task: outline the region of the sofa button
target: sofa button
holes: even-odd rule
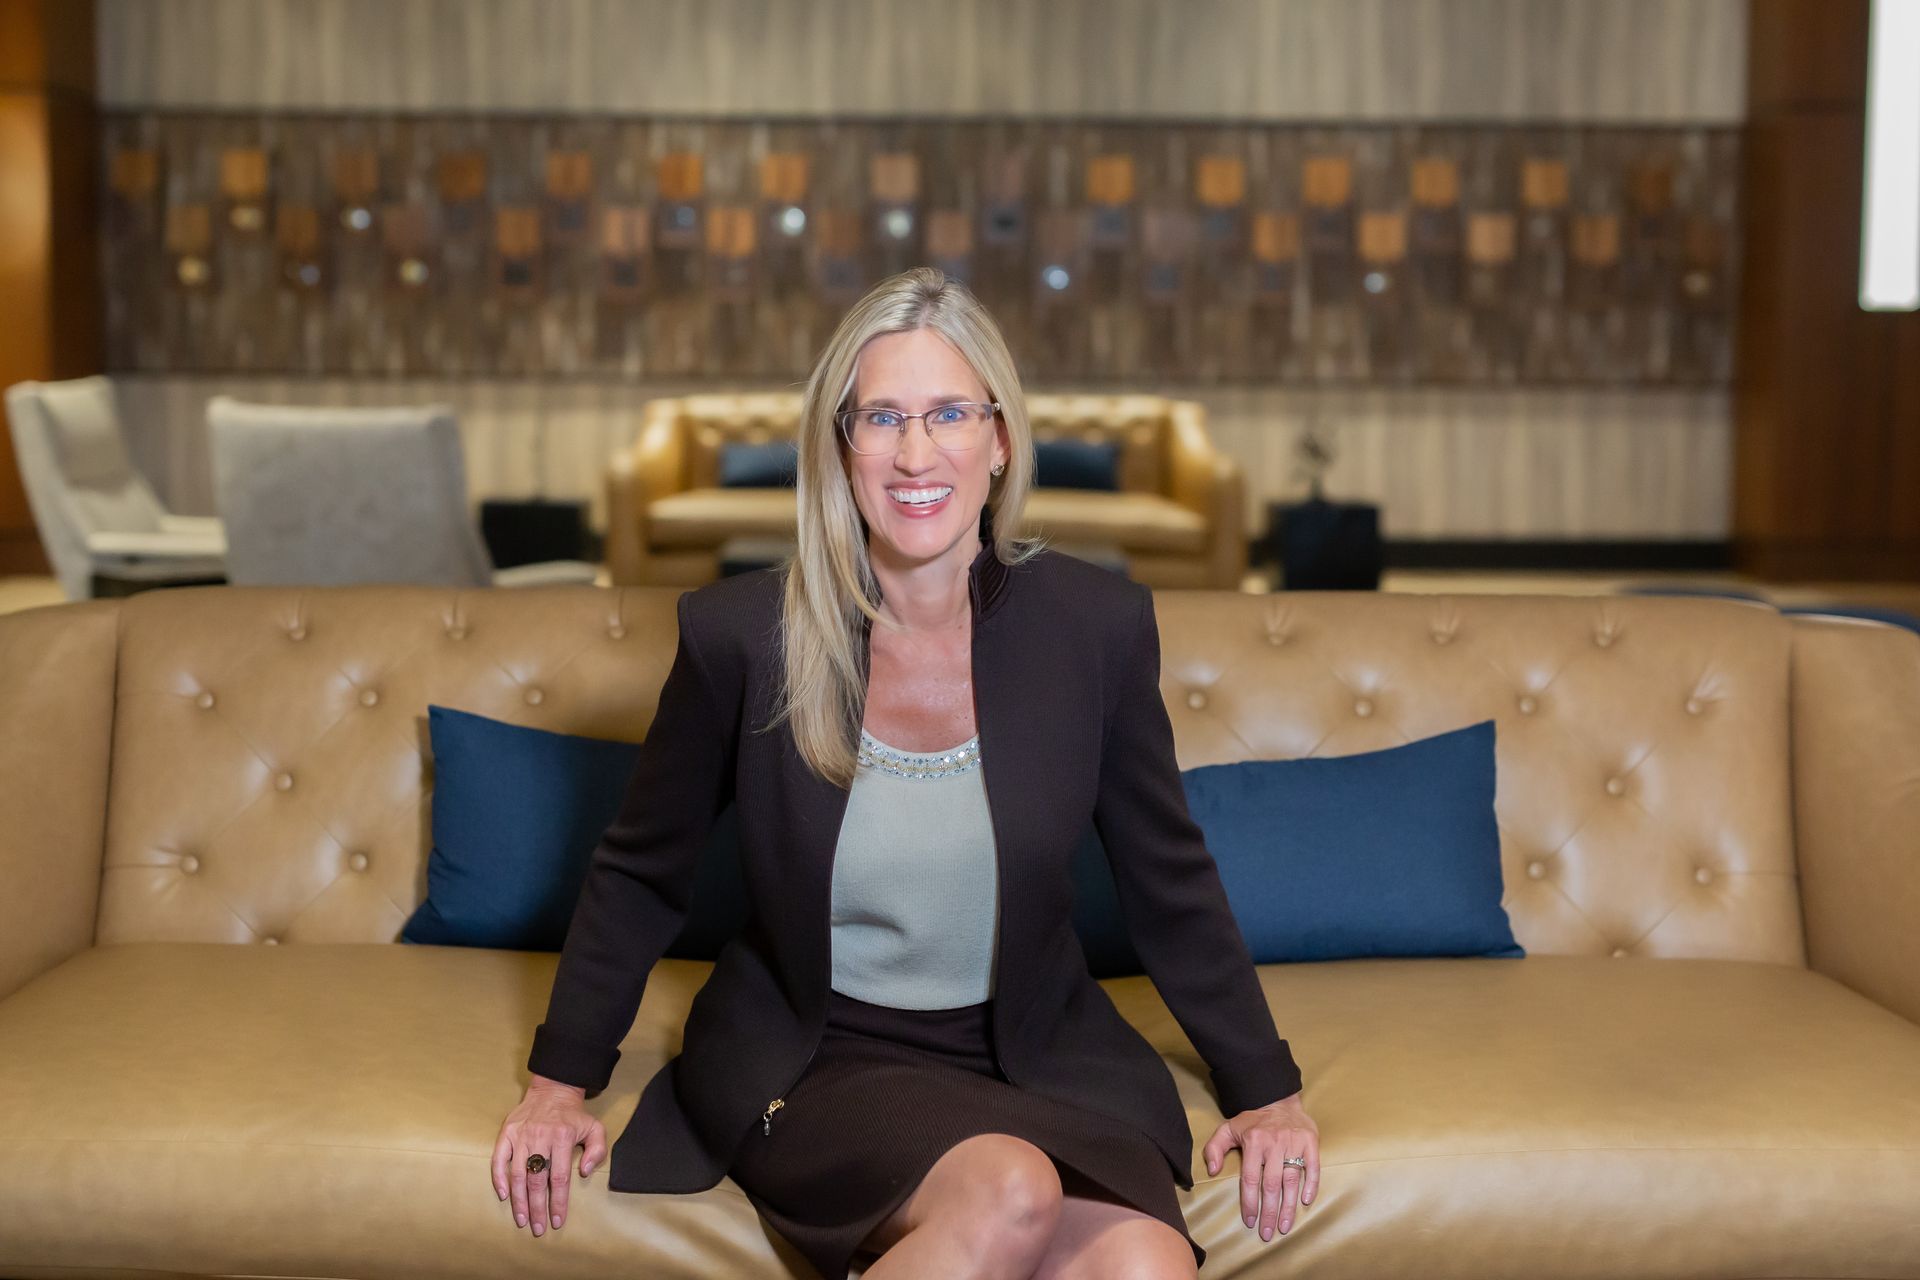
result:
[[[1186,700],[1189,707],[1196,710],[1204,708],[1207,703],[1206,695],[1203,690],[1196,689],[1189,692]]]
[[[1702,709],[1702,704],[1698,699],[1690,698],[1685,702],[1685,709],[1688,714],[1693,715],[1699,715]]]
[[[607,633],[609,637],[616,640],[624,638],[627,634],[627,630],[623,625],[617,624],[613,624],[608,629]]]
[[[523,699],[530,705],[539,705],[544,699],[544,692],[537,687],[527,688]]]
[[[356,852],[349,858],[349,866],[355,871],[365,871],[369,864],[368,856],[362,852]]]
[[[215,696],[210,692],[201,692],[196,699],[196,705],[202,709],[211,709],[215,703]]]
[[[1612,956],[1617,958],[1620,957],[1625,957],[1628,953],[1626,949],[1622,947],[1617,947],[1612,950]]]
[[[196,855],[189,854],[182,857],[179,863],[180,868],[184,873],[193,874],[199,870],[200,862]]]
[[[1595,633],[1593,641],[1596,646],[1602,648],[1606,648],[1610,647],[1614,640],[1614,633],[1603,631]]]
[[[280,944],[280,940],[277,936],[268,935],[261,939],[263,945],[267,945],[272,946]]]
[[[1361,697],[1354,703],[1354,713],[1360,717],[1369,717],[1373,711],[1373,705],[1369,698]]]
[[[379,695],[377,691],[372,689],[363,689],[359,696],[360,704],[366,707],[373,707],[379,702]]]
[[[1617,776],[1606,779],[1605,789],[1609,795],[1618,797],[1624,794],[1626,788],[1623,779]]]
[[[1712,873],[1710,869],[1704,866],[1696,869],[1694,876],[1696,882],[1704,885],[1710,882],[1712,878]]]
[[[291,774],[283,771],[275,777],[274,786],[282,792],[292,789],[294,779]]]
[[[448,628],[446,633],[449,638],[456,640],[464,639],[468,633],[467,628],[463,625],[456,624]]]
[[[1267,635],[1267,642],[1270,646],[1277,647],[1284,646],[1287,642],[1287,637],[1285,633],[1277,631],[1270,631]]]
[[[1529,877],[1537,880],[1543,878],[1547,872],[1543,861],[1536,859],[1529,862],[1527,866],[1527,873]]]
[[[1537,701],[1532,695],[1523,695],[1518,700],[1517,707],[1522,714],[1530,715],[1534,713],[1537,708]]]
[[[1436,631],[1431,634],[1433,643],[1444,646],[1452,642],[1453,636],[1452,632],[1442,631]]]

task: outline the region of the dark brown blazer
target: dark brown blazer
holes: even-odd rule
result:
[[[1275,1025],[1201,832],[1189,816],[1158,679],[1160,648],[1151,590],[1107,570],[1051,549],[1011,568],[987,544],[969,568],[976,723],[998,861],[1001,911],[992,1028],[1000,1068],[1016,1086],[1108,1114],[1145,1131],[1165,1154],[1179,1187],[1191,1188],[1192,1137],[1167,1066],[1092,978],[1071,920],[1070,859],[1092,818],[1111,862],[1126,925],[1149,976],[1207,1065],[1227,1116],[1295,1094],[1302,1077]],[[849,792],[822,780],[803,764],[787,726],[765,733],[780,673],[781,571],[768,569],[719,580],[680,597],[678,649],[621,807],[593,854],[527,1065],[530,1071],[598,1093],[606,1086],[650,972],[684,922],[698,859],[716,814],[734,800],[750,918],[723,950],[686,1016],[682,1051],[653,1075],[611,1153],[610,1187],[623,1192],[697,1192],[720,1181],[742,1141],[759,1135],[769,1101],[784,1096],[809,1064],[826,1022],[831,969],[829,912],[832,860]]]

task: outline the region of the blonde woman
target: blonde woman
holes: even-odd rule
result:
[[[528,1063],[533,1082],[502,1128],[492,1161],[495,1190],[537,1234],[565,1220],[574,1149],[583,1145],[582,1178],[609,1159],[605,1128],[582,1104],[606,1087],[650,970],[682,926],[699,855],[717,813],[734,802],[751,920],[724,949],[687,1015],[682,1050],[650,1079],[610,1158],[614,1191],[694,1193],[730,1175],[773,1229],[830,1280],[867,1256],[866,1277],[1194,1277],[1206,1253],[1188,1234],[1175,1189],[1192,1187],[1190,1125],[1166,1066],[1091,978],[1070,921],[1070,858],[1090,820],[1102,834],[1133,941],[1160,993],[1209,1066],[1225,1119],[1204,1147],[1209,1174],[1239,1148],[1243,1219],[1270,1241],[1316,1193],[1318,1130],[1301,1105],[1301,1075],[1270,1014],[1211,857],[1187,811],[1158,678],[1159,644],[1151,591],[1103,568],[1013,537],[1035,466],[1019,378],[997,326],[963,285],[925,267],[882,281],[841,322],[808,382],[799,430],[797,553],[785,565],[718,581],[680,597],[678,648],[622,808],[594,853]]]

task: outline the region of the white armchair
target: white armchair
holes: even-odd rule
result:
[[[38,534],[68,600],[91,598],[96,574],[155,584],[223,581],[225,574],[226,539],[220,518],[171,514],[130,461],[110,379],[97,375],[64,381],[25,381],[7,388],[5,401],[15,453]]]
[[[250,404],[223,395],[208,402],[208,422],[217,500],[230,540],[227,576],[235,584],[322,585],[377,582],[476,587],[594,583],[600,566],[575,559],[495,569],[470,508],[461,438],[453,410],[446,405],[388,408],[302,407]]]

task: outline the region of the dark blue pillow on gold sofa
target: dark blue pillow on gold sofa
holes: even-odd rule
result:
[[[428,706],[434,770],[427,897],[402,928],[402,942],[542,951],[560,950],[593,852],[617,814],[634,767],[638,745],[520,726],[439,705]],[[746,920],[746,902],[738,858],[734,808],[721,812],[696,875],[688,919],[666,955],[711,961]]]
[[[1188,769],[1181,775],[1190,813],[1204,834],[1240,930],[1256,963],[1386,956],[1523,956],[1501,902],[1503,886],[1495,809],[1495,730],[1491,720],[1396,747],[1340,757],[1241,762]],[[1096,978],[1144,972],[1125,925],[1104,847],[1091,828],[1074,859],[1075,923]]]
[[[1034,483],[1036,487],[1069,488],[1109,491],[1118,490],[1118,446],[1110,442],[1093,442],[1070,439],[1039,440],[1034,443],[1036,470]]]
[[[722,445],[719,457],[719,482],[722,487],[794,487],[797,483],[798,454],[796,441],[778,440],[764,443],[735,442]]]

